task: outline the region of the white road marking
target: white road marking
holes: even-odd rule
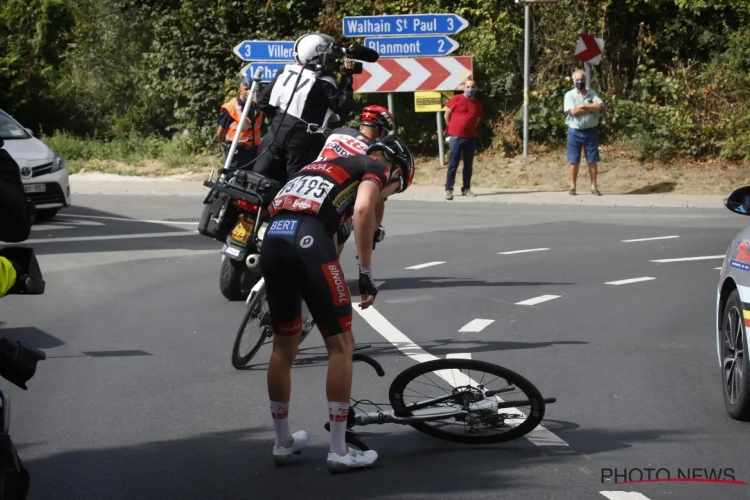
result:
[[[197,231],[178,231],[158,233],[147,233],[112,235],[98,236],[76,237],[48,238],[31,239],[25,240],[22,244],[31,243],[39,244],[41,243],[64,242],[91,241],[110,240],[133,239],[169,237],[176,237],[193,236],[199,234]]]
[[[87,219],[93,219],[112,220],[128,222],[154,223],[163,224],[173,224],[194,225],[198,225],[198,222],[177,222],[158,220],[146,220],[127,218],[121,217],[101,216],[85,215],[69,214],[65,214],[64,217],[75,217]]]
[[[499,255],[506,255],[523,253],[541,251],[545,251],[550,249],[548,248],[537,248],[533,249],[529,249],[512,251],[502,252],[498,252]]]
[[[691,257],[679,258],[667,259],[651,260],[651,262],[663,263],[670,262],[694,261],[702,260],[719,259],[723,259],[726,255],[716,255],[712,256],[707,256]]]
[[[636,492],[609,491],[608,491],[601,491],[600,493],[607,498],[611,500],[649,500],[648,498],[640,493]]]
[[[155,250],[131,250],[112,252],[84,252],[78,253],[44,254],[37,257],[41,267],[46,272],[57,272],[83,268],[90,268],[94,266],[159,259],[165,259],[170,263],[179,263],[182,258],[194,257],[201,255],[220,255],[220,249],[206,250],[176,249],[159,249]]]
[[[64,225],[44,224],[38,224],[31,227],[31,232],[38,231],[46,231],[64,229],[74,229],[77,227],[73,225],[68,226]]]
[[[475,319],[463,326],[458,332],[479,332],[495,321],[496,320],[482,319]]]
[[[516,303],[516,305],[534,305],[561,297],[557,295],[544,295]]]
[[[723,268],[721,267],[717,267],[713,269],[717,270],[721,270]]]
[[[32,231],[43,231],[63,229],[74,229],[83,226],[104,226],[104,224],[100,222],[81,220],[65,220],[59,217],[58,219],[45,224],[34,224],[31,228]]]
[[[432,266],[443,264],[446,263],[443,261],[434,261],[436,262],[431,262],[423,264],[416,265],[404,268],[407,269],[420,269]]]
[[[679,236],[675,235],[670,236],[654,237],[648,238],[632,239],[626,240],[622,240],[622,242],[633,242],[650,241],[657,240],[670,239],[679,238]]]
[[[617,281],[607,282],[604,284],[611,285],[621,285],[639,282],[653,280],[657,279],[653,277],[640,277],[638,278],[626,279]]]
[[[371,327],[403,353],[418,362],[424,362],[439,359],[423,350],[393,325],[372,306],[364,310],[359,308],[359,303],[352,302],[352,307]],[[523,437],[538,446],[568,446],[570,445],[540,424],[534,429]],[[443,370],[435,373],[454,387],[465,385],[478,386],[477,382],[473,380],[458,370]],[[515,412],[522,413],[518,409],[505,407],[502,411],[511,413]],[[512,425],[517,421],[507,421]],[[498,401],[504,401],[497,396]]]
[[[471,353],[450,353],[446,355],[446,359],[471,359]]]

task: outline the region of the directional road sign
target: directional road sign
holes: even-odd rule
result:
[[[241,73],[251,78],[252,78],[258,68],[262,69],[262,82],[271,82],[275,76],[277,72],[282,70],[289,62],[280,61],[282,62],[262,62],[252,63],[242,68]]]
[[[430,36],[410,37],[397,37],[365,38],[365,46],[377,51],[382,58],[406,57],[441,56],[448,55],[459,47],[459,43],[447,36]]]
[[[343,36],[348,37],[418,35],[426,35],[455,34],[466,28],[469,24],[467,20],[453,13],[447,14],[416,14],[369,16],[344,16],[343,21]]]
[[[233,53],[241,59],[245,61],[294,61],[293,53],[294,41],[251,41],[245,40],[233,48]]]
[[[600,63],[604,47],[604,40],[596,38],[590,35],[581,34],[577,43],[575,50],[574,57],[578,60],[592,64],[597,65]]]
[[[353,88],[355,93],[431,91],[450,90],[459,89],[464,80],[472,74],[472,58],[467,56],[458,57],[443,57],[380,59],[375,63],[363,63],[363,74],[354,75]]]

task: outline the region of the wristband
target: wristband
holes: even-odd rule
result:
[[[371,275],[372,273],[371,266],[365,266],[359,265],[360,273]]]

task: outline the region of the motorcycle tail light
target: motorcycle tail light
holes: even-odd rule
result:
[[[233,200],[233,204],[237,207],[254,215],[258,212],[259,208],[258,205],[250,203],[244,200]]]

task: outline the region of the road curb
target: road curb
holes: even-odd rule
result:
[[[723,208],[724,195],[650,194],[606,194],[600,197],[587,194],[571,196],[564,192],[532,192],[520,190],[505,190],[486,188],[475,188],[476,197],[466,197],[456,194],[453,200],[444,200],[444,189],[440,186],[412,186],[405,194],[392,196],[392,200],[405,201],[438,202],[450,204],[475,203],[488,203],[508,205],[522,204],[528,205],[585,206],[651,208]],[[203,197],[210,191],[201,181],[161,178],[123,178],[115,176],[107,176],[105,181],[92,175],[82,179],[74,175],[70,177],[72,195],[156,196],[165,197]]]

